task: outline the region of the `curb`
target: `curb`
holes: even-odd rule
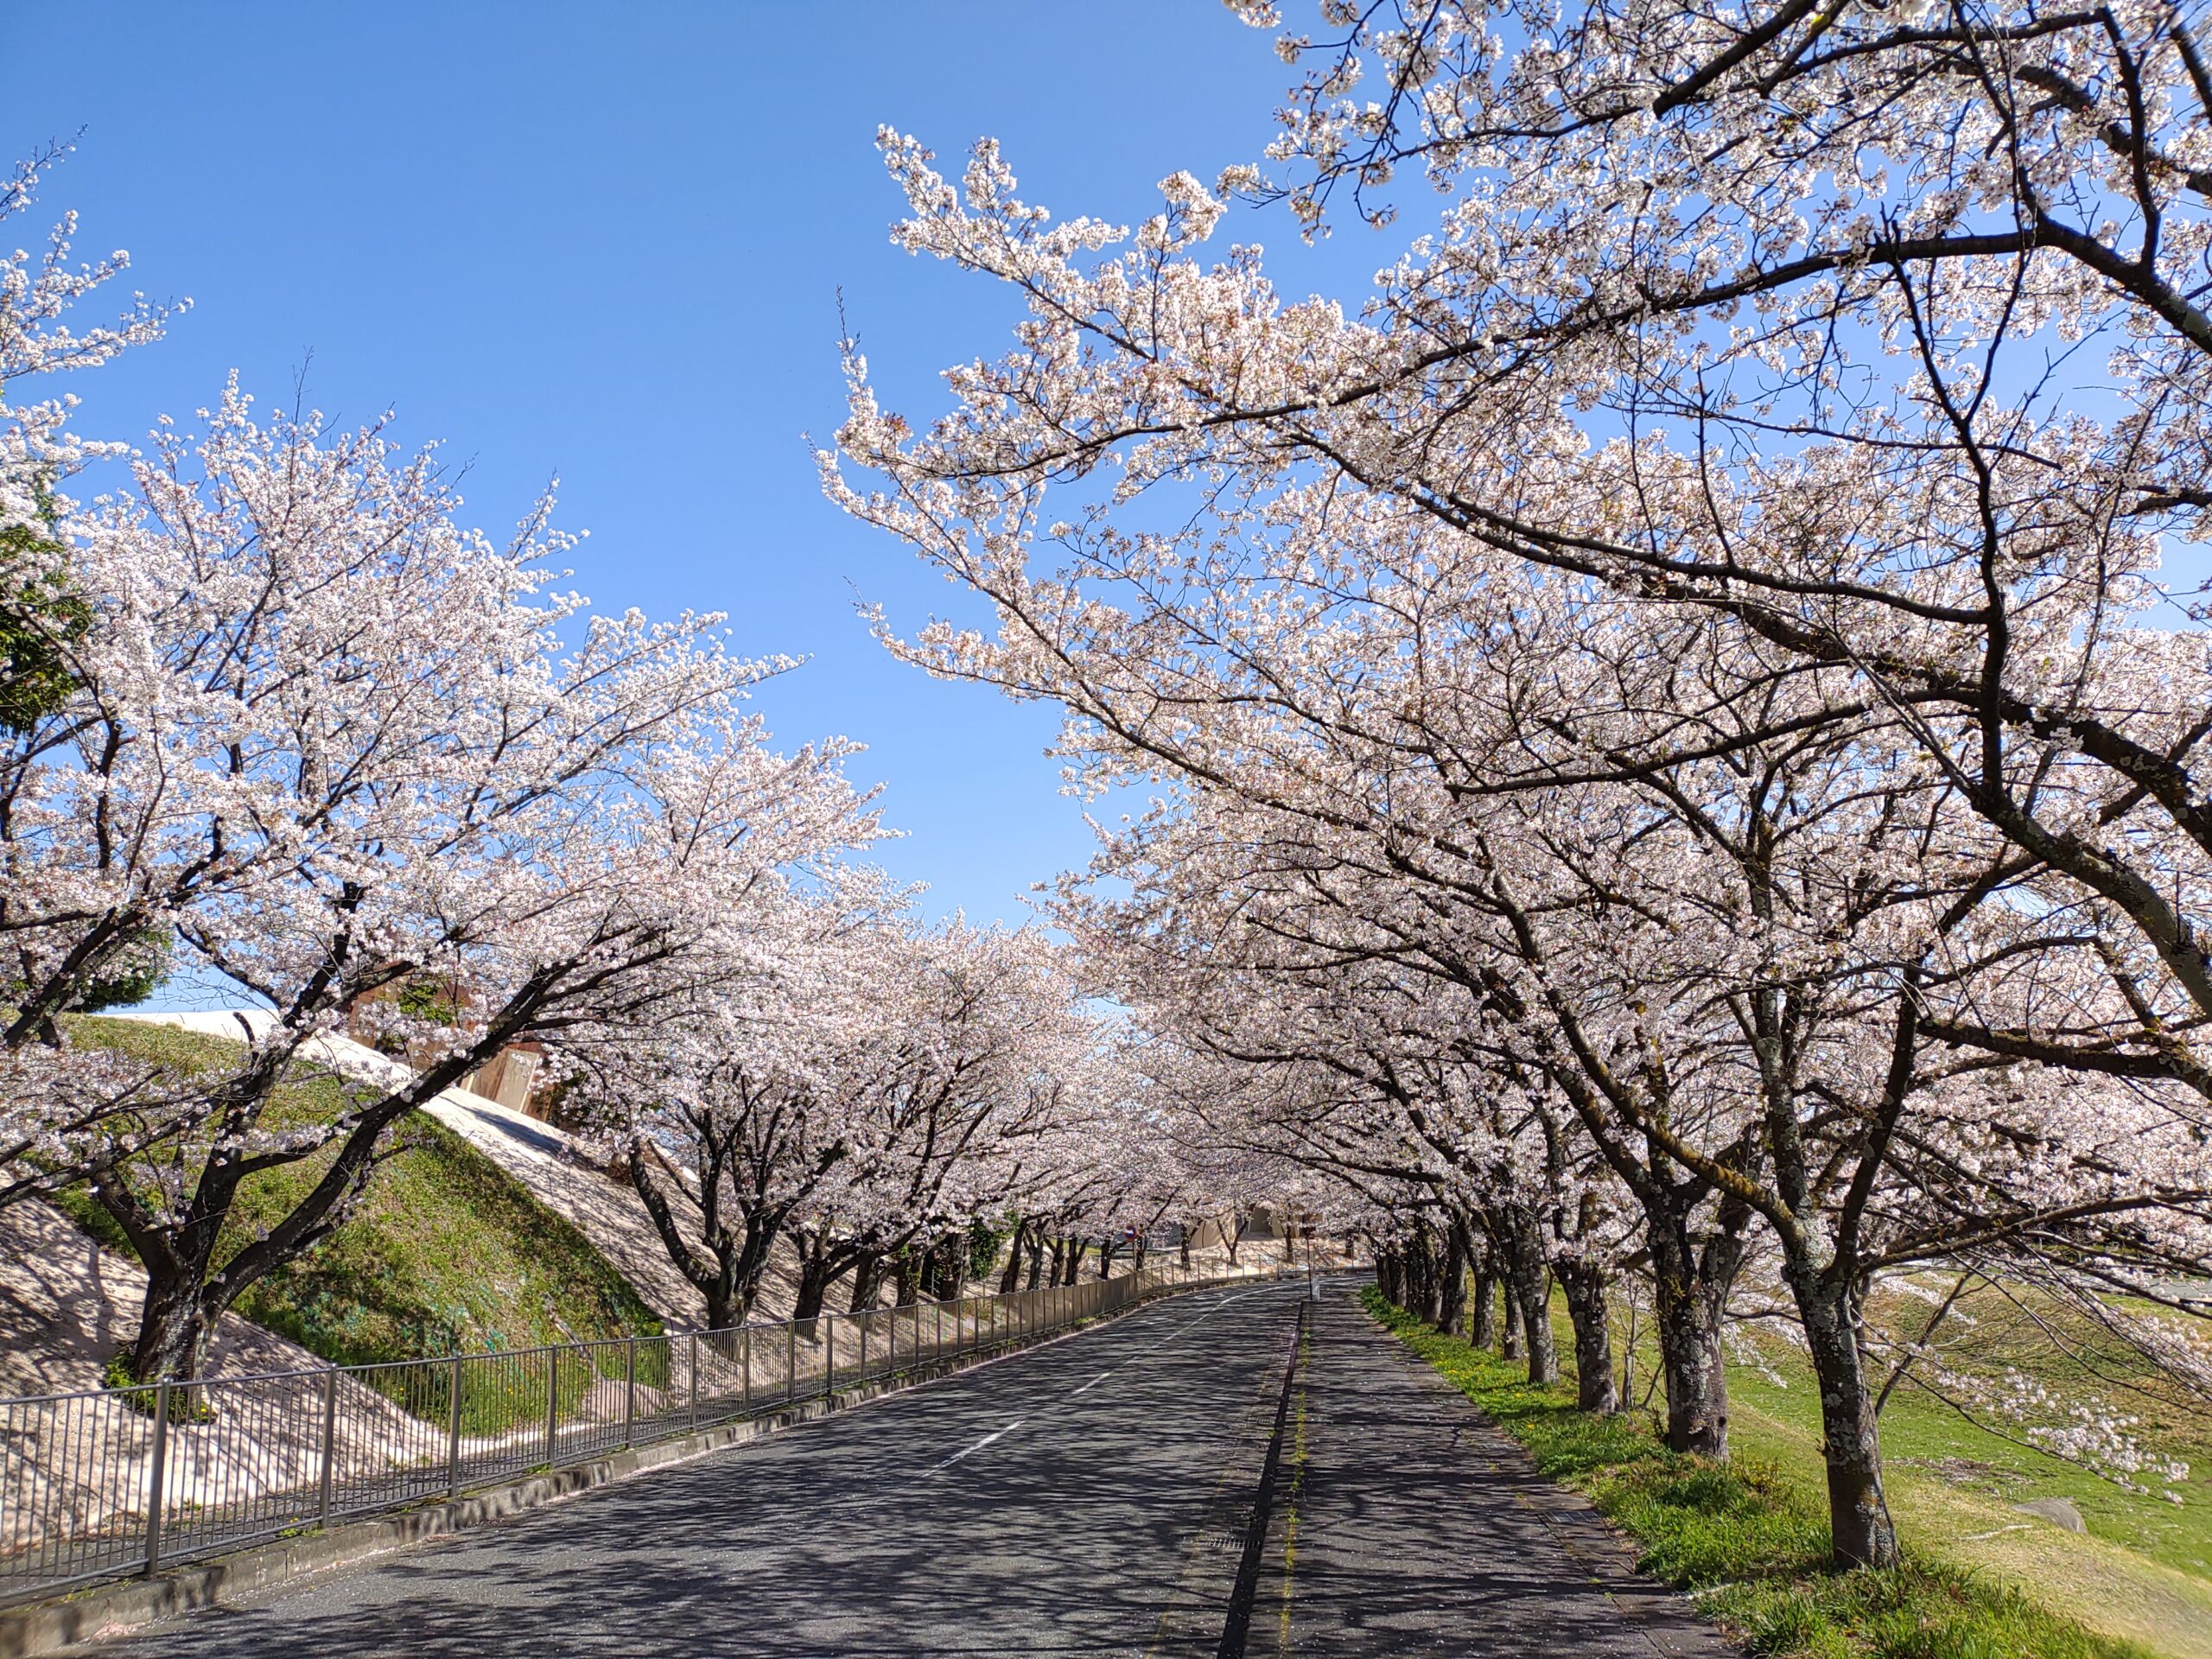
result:
[[[230,1605],[288,1581],[388,1554],[432,1539],[534,1510],[649,1471],[741,1445],[1022,1352],[1041,1348],[1125,1314],[1174,1297],[1137,1303],[1103,1320],[1094,1318],[1033,1341],[929,1366],[753,1417],[555,1471],[536,1474],[399,1513],[347,1523],[163,1570],[156,1575],[99,1584],[53,1599],[0,1608],[0,1659],[28,1659],[87,1643],[107,1640],[193,1611]]]

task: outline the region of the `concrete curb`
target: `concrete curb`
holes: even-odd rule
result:
[[[1173,1298],[1173,1294],[1084,1321],[1039,1339],[932,1365],[773,1412],[404,1510],[263,1544],[142,1577],[96,1585],[50,1599],[0,1609],[0,1659],[27,1659],[86,1643],[110,1639],[188,1611],[232,1604],[287,1581],[394,1553],[428,1540],[534,1510],[643,1472],[738,1446],[1019,1353],[1035,1351],[1117,1317]]]

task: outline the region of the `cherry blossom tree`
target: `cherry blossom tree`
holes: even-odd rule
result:
[[[992,602],[995,633],[940,623],[889,644],[930,669],[1064,702],[1079,785],[1172,780],[1198,830],[1178,847],[1141,831],[1129,855],[1177,894],[1265,890],[1264,927],[1293,941],[1309,975],[1381,960],[1458,985],[1482,1010],[1474,1040],[1495,1076],[1565,1106],[1645,1211],[1676,1442],[1725,1446],[1717,1325],[1755,1222],[1776,1242],[1823,1382],[1836,1549],[1848,1561],[1890,1557],[1858,1311],[1873,1271],[1985,1242],[2113,1264],[2195,1243],[2205,1174],[2173,1085],[2206,1091],[2195,1034],[2205,1020],[2202,629],[2153,629],[2159,529],[2202,525],[2206,330],[2197,309],[2211,90],[2187,19],[2167,7],[2084,17],[1755,5],[1695,13],[1604,1],[1578,9],[1327,5],[1335,40],[1283,46],[1315,64],[1271,160],[1293,173],[1165,180],[1166,211],[1135,231],[1032,207],[987,142],[956,188],[910,138],[882,138],[910,208],[899,242],[1012,284],[1029,308],[1011,353],[950,373],[955,410],[925,429],[880,408],[857,353],[829,493]],[[1384,225],[1394,169],[1417,162],[1444,204],[1357,304],[1281,299],[1252,246],[1200,262],[1231,196],[1281,200],[1317,234],[1338,192]],[[2157,1154],[2116,1164],[2088,1100]],[[2107,387],[2085,401],[2066,365],[2098,345]]]
[[[69,518],[73,577],[92,620],[66,650],[72,696],[16,750],[6,831],[15,956],[25,988],[6,1033],[16,1048],[67,1042],[58,1023],[93,964],[153,927],[270,1008],[230,1071],[198,1078],[194,1122],[126,1163],[96,1168],[92,1188],[148,1268],[147,1306],[127,1363],[134,1377],[191,1376],[212,1322],[245,1287],[340,1224],[402,1116],[511,1043],[630,1015],[742,918],[748,897],[777,872],[873,834],[871,813],[838,774],[842,747],[777,756],[738,700],[772,665],[727,657],[709,616],[656,626],[634,615],[587,620],[543,567],[564,544],[536,518],[504,549],[461,528],[431,455],[399,456],[377,431],[327,432],[310,418],[260,425],[233,389],[195,444],[165,430],[130,493]],[[421,1063],[404,1083],[354,1087],[335,1119],[297,1124],[270,1109],[312,1060],[314,1040],[353,1017]],[[308,1193],[261,1237],[232,1238],[226,1224],[240,1185],[263,1171],[311,1158],[319,1170]],[[385,993],[424,980],[463,989],[443,1020]]]
[[[38,259],[21,249],[0,258],[0,732],[10,754],[0,777],[0,813],[16,797],[27,757],[59,741],[73,684],[67,652],[90,624],[89,607],[73,582],[69,549],[57,533],[65,481],[91,460],[119,454],[116,446],[84,442],[67,429],[68,397],[14,402],[17,384],[103,364],[130,347],[155,340],[182,306],[155,307],[136,295],[113,323],[73,327],[66,314],[128,270],[129,255],[119,251],[92,264],[71,264],[75,218],[67,214],[54,227]],[[11,1039],[0,1053],[0,1205],[82,1177],[87,1168],[125,1154],[189,1118],[192,1102],[150,1071],[112,1057],[89,1063]],[[161,951],[159,935],[146,930],[97,945],[78,963],[67,993],[69,1007],[95,1007],[142,980]],[[29,995],[29,967],[12,958],[15,940],[41,927],[41,903],[13,864],[0,867],[0,948],[11,953],[0,968],[0,1004],[17,1005]],[[41,181],[67,149],[55,145],[19,164],[0,187],[0,226],[31,209]]]

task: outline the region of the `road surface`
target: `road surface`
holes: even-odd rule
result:
[[[741,1447],[97,1647],[102,1659],[323,1659],[689,1656],[1088,1656],[1162,1659],[1217,1654],[1268,1444],[1283,1418],[1278,1503],[1250,1600],[1249,1655],[1466,1654],[1586,1659],[1720,1652],[1675,1604],[1590,1554],[1532,1504],[1532,1477],[1502,1462],[1478,1414],[1364,1318],[1344,1281],[1332,1285],[1293,1369],[1300,1285],[1233,1287],[1172,1299],[1064,1340]]]

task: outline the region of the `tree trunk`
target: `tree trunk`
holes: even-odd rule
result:
[[[1675,1243],[1654,1238],[1652,1253],[1655,1278],[1654,1314],[1668,1404],[1666,1441],[1671,1450],[1723,1459],[1727,1455],[1727,1394],[1719,1326],[1722,1304]]]
[[[939,1241],[931,1254],[935,1296],[941,1301],[960,1300],[965,1294],[969,1261],[969,1243],[966,1234],[950,1235]]]
[[[1102,1280],[1110,1278],[1111,1266],[1121,1248],[1119,1241],[1109,1238],[1102,1243],[1099,1253],[1097,1267],[1097,1277]]]
[[[999,1293],[1002,1295],[1012,1294],[1020,1288],[1025,1245],[1029,1237],[1028,1224],[1024,1222],[1018,1224],[1010,1241],[1007,1262],[999,1281]]]
[[[1622,1408],[1613,1370],[1606,1287],[1602,1271],[1590,1263],[1561,1260],[1555,1268],[1573,1326],[1578,1385],[1578,1408],[1587,1412],[1611,1415]]]
[[[219,1308],[210,1313],[200,1297],[200,1274],[189,1270],[149,1272],[138,1328],[127,1364],[132,1379],[149,1382],[165,1379],[182,1382],[194,1380],[215,1319],[219,1317]]]
[[[1522,1358],[1522,1306],[1516,1297],[1509,1276],[1501,1273],[1499,1280],[1500,1298],[1503,1316],[1503,1325],[1500,1351],[1503,1357],[1509,1360]]]
[[[1874,1389],[1871,1387],[1859,1338],[1859,1300],[1847,1288],[1806,1269],[1789,1274],[1821,1393],[1823,1440],[1834,1563],[1841,1567],[1888,1567],[1898,1562],[1898,1542],[1885,1503]]]
[[[1183,1269],[1189,1270],[1192,1267],[1191,1241],[1193,1229],[1185,1225],[1179,1228],[1179,1264]]]
[[[851,1296],[849,1305],[849,1311],[856,1313],[873,1309],[877,1302],[882,1278],[883,1255],[880,1252],[869,1251],[859,1255],[855,1263]]]
[[[1498,1339],[1498,1276],[1486,1268],[1475,1274],[1471,1300],[1471,1314],[1470,1340],[1474,1346],[1485,1350],[1494,1350]]]
[[[1455,1217],[1448,1226],[1440,1291],[1439,1328],[1449,1335],[1465,1337],[1468,1325],[1468,1243],[1465,1224]]]
[[[1559,1374],[1556,1347],[1550,1323],[1548,1273],[1540,1249],[1517,1247],[1508,1251],[1507,1268],[1515,1302],[1519,1312],[1529,1382],[1541,1385],[1557,1381]]]
[[[1405,1301],[1402,1268],[1400,1256],[1394,1251],[1378,1251],[1376,1257],[1376,1269],[1378,1286],[1385,1300],[1394,1306],[1402,1308]]]
[[[743,1323],[750,1311],[751,1295],[718,1282],[705,1288],[703,1298],[706,1317],[706,1328],[709,1330],[725,1330]]]
[[[802,1246],[801,1268],[793,1313],[794,1321],[812,1321],[820,1316],[827,1294],[842,1272],[842,1264],[834,1264],[827,1246]]]

